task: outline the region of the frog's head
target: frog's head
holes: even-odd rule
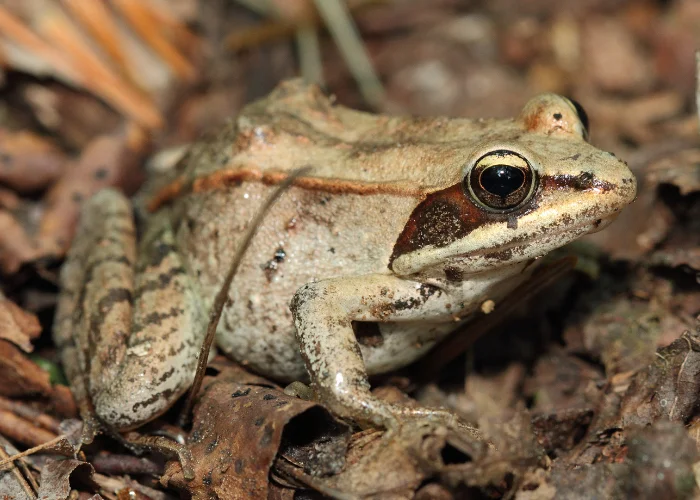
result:
[[[395,245],[390,265],[395,274],[406,275],[437,267],[459,269],[460,274],[484,271],[537,258],[584,235],[605,228],[636,196],[636,180],[626,164],[612,154],[595,148],[587,142],[587,120],[582,108],[566,98],[552,94],[545,94],[528,101],[517,119],[503,124],[496,137],[487,137],[465,154],[451,186],[428,193],[416,207]]]

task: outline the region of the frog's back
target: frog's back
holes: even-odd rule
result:
[[[419,197],[459,182],[464,162],[476,144],[497,134],[506,141],[523,132],[513,120],[472,120],[466,119],[393,117],[356,111],[334,103],[315,86],[292,80],[282,84],[267,97],[245,107],[236,119],[230,121],[213,136],[193,146],[186,161],[182,162],[168,186],[159,193],[154,204],[161,204],[188,190],[203,190],[248,180],[259,180],[270,185],[279,182],[288,171],[311,166],[311,173],[296,184],[312,189],[336,193],[355,192],[361,194],[388,192]]]

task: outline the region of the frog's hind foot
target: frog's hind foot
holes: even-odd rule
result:
[[[152,451],[170,457],[177,457],[182,468],[184,479],[189,480],[194,479],[195,475],[193,458],[191,453],[185,444],[180,443],[170,437],[155,435],[143,435],[135,431],[131,431],[125,435],[120,435],[120,441],[137,455],[147,451]]]

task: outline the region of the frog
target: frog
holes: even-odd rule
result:
[[[404,419],[454,415],[449,410],[402,406],[382,400],[371,391],[370,377],[399,369],[420,358],[488,302],[494,310],[518,286],[531,278],[543,256],[577,238],[607,227],[636,196],[636,179],[624,161],[588,143],[588,117],[577,102],[549,92],[530,98],[515,118],[400,117],[360,111],[342,105],[313,85],[293,79],[280,84],[268,96],[250,104],[217,131],[193,145],[171,172],[154,176],[133,201],[114,189],[101,191],[84,204],[74,241],[61,272],[61,289],[55,322],[55,338],[75,394],[86,399],[100,422],[118,430],[134,429],[165,413],[191,385],[212,305],[242,238],[267,196],[295,172],[305,168],[264,217],[234,276],[216,333],[216,349],[245,367],[280,383],[308,382],[316,398],[340,418],[368,426],[391,428]]]

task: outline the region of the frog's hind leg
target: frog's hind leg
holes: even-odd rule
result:
[[[194,375],[200,340],[206,323],[193,286],[175,246],[172,228],[167,212],[162,211],[152,217],[136,252],[136,238],[132,212],[129,201],[117,191],[103,190],[85,204],[75,240],[61,274],[63,289],[57,310],[55,337],[62,354],[67,374],[78,398],[88,395],[98,419],[116,429],[132,428],[161,414],[187,389]]]

